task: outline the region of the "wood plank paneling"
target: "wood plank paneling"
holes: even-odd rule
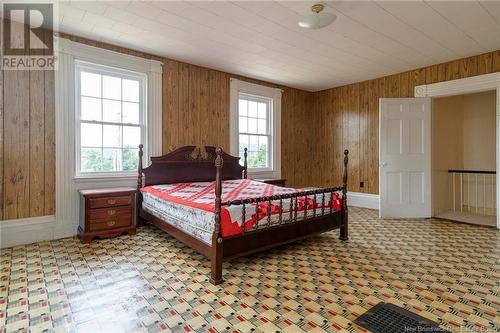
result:
[[[55,148],[55,97],[54,93],[55,89],[55,75],[54,71],[45,71],[44,74],[45,83],[44,87],[45,91],[45,105],[44,110],[45,124],[44,139],[45,159],[44,163],[45,165],[44,196],[44,215],[55,215]]]
[[[29,72],[29,166],[29,216],[40,216],[44,215],[44,208],[45,202],[44,198],[45,172],[45,114],[44,110],[45,104],[45,84],[44,71],[34,70]]]
[[[476,58],[478,58],[477,63],[477,75],[481,75],[493,72],[493,53],[488,53],[486,54],[480,55]]]
[[[4,172],[4,219],[12,219],[29,217],[29,201],[30,197],[29,193],[30,159],[29,120],[30,116],[29,89],[29,71],[4,71]]]
[[[323,137],[329,137],[332,130],[337,138],[341,134],[341,139],[334,140],[334,147],[329,149],[334,151],[337,160],[341,151],[346,148],[351,149],[349,168],[349,190],[359,192],[378,193],[378,131],[379,121],[378,116],[379,98],[402,97],[413,97],[415,86],[462,78],[495,72],[500,72],[500,50],[489,53],[435,65],[368,81],[330,89],[313,93],[313,99],[318,101],[315,105],[314,113],[320,119],[325,118],[324,113],[329,117],[334,118],[336,123],[342,126],[326,126],[326,132],[321,132]],[[327,176],[331,171],[331,164],[337,169],[342,167],[336,162],[318,155],[315,159],[315,164],[319,166],[313,179],[320,179],[316,184],[322,186],[333,185]],[[322,140],[319,134],[316,138],[319,144],[318,151],[323,151],[332,143]],[[334,101],[327,99],[329,95],[334,95]],[[364,182],[365,187],[361,188],[359,182]],[[348,109],[349,116],[345,117]]]
[[[164,130],[163,137],[163,151],[167,152],[178,147],[189,144],[200,145],[221,145],[225,150],[229,150],[229,127],[230,81],[231,77],[283,89],[282,100],[282,176],[288,180],[288,184],[296,186],[303,186],[313,184],[313,177],[305,171],[309,168],[308,159],[314,149],[313,136],[313,126],[309,126],[312,100],[312,93],[247,78],[172,60],[166,60],[164,68],[164,95],[166,100],[163,115]]]

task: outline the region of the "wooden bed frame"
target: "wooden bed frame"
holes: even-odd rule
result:
[[[143,150],[142,143],[139,147],[139,158],[137,192],[137,222],[139,226],[147,221],[178,239],[211,260],[211,283],[216,284],[222,283],[222,262],[296,241],[335,229],[340,227],[340,240],[348,240],[347,178],[348,150],[344,150],[343,186],[330,188],[309,190],[296,193],[246,199],[242,199],[225,202],[221,201],[222,180],[247,178],[247,149],[244,155],[244,167],[239,164],[239,158],[226,154],[222,149],[209,146],[205,147],[185,146],[165,155],[151,158],[151,165],[144,169],[142,164]],[[215,226],[212,238],[212,244],[208,245],[200,240],[165,222],[142,209],[142,196],[140,189],[144,186],[173,183],[215,181]],[[278,202],[282,208],[283,199],[289,199],[292,209],[288,212],[279,212],[279,224],[271,224],[270,211],[267,215],[267,223],[245,231],[241,234],[229,237],[223,237],[221,227],[221,210],[223,206],[242,205],[242,215],[245,222],[246,205],[265,203]],[[314,202],[320,198],[322,203],[321,215],[314,209],[299,211],[298,206],[298,198],[306,196],[313,197]],[[340,211],[334,211],[330,202],[329,207],[325,208],[325,194],[329,193],[331,200],[335,191],[342,191],[342,202]],[[283,219],[284,214],[289,220]],[[259,213],[255,210],[257,218]]]

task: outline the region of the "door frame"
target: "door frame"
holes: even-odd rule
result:
[[[500,229],[500,175],[500,73],[492,73],[460,79],[424,85],[415,86],[414,96],[417,97],[433,97],[431,98],[466,94],[496,90],[496,193],[497,225],[497,229]]]

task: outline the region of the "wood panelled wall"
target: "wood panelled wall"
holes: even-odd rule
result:
[[[163,110],[163,151],[168,152],[173,148],[187,144],[221,145],[224,149],[229,149],[229,79],[234,77],[283,89],[282,102],[282,175],[291,186],[328,185],[337,185],[341,183],[342,153],[344,148],[350,149],[350,190],[371,193],[378,193],[378,97],[402,97],[413,96],[413,89],[416,85],[436,82],[500,71],[500,51],[490,53],[350,85],[313,93],[245,78],[136,51],[63,34],[63,37],[91,45],[146,58],[164,61]],[[55,174],[54,73],[39,71],[0,71],[0,220],[55,214]],[[360,181],[364,181],[365,186],[360,188]]]
[[[314,168],[313,185],[324,186],[340,183],[341,179],[337,172],[332,171],[341,169],[342,151],[347,148],[350,152],[349,173],[349,190],[374,194],[378,194],[378,128],[379,124],[378,113],[378,98],[413,97],[415,86],[463,78],[500,71],[500,50],[480,55],[431,66],[393,75],[313,93],[313,110],[318,144],[316,153],[312,156],[318,169]],[[364,182],[364,187],[360,187],[360,182]]]
[[[309,167],[309,159],[312,149],[312,127],[306,126],[310,110],[312,93],[263,82],[180,62],[141,52],[66,34],[58,34],[74,41],[127,54],[164,62],[163,109],[163,149],[166,153],[173,148],[188,144],[205,145],[219,145],[229,150],[229,79],[232,77],[283,89],[282,106],[282,173],[292,186],[304,186],[311,183],[313,175],[304,171]],[[39,71],[0,71],[0,220],[15,219],[55,214],[55,138],[54,73]]]
[[[55,202],[54,198],[55,186],[55,139],[54,72],[33,70],[19,71],[0,71],[0,220],[32,217],[36,216],[51,215],[55,213]]]
[[[230,77],[283,89],[282,98],[282,123],[281,127],[282,137],[282,176],[288,180],[288,184],[292,186],[305,186],[312,182],[312,174],[305,172],[310,166],[310,159],[312,150],[313,128],[307,125],[311,110],[312,93],[296,89],[275,85],[265,82],[244,78],[226,73],[172,60],[166,60],[163,74],[164,82],[163,86],[164,94],[163,129],[163,151],[167,152],[181,146],[189,144],[222,146],[225,150],[229,150],[229,127]]]

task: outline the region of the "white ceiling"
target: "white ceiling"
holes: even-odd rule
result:
[[[327,10],[337,14],[337,20],[331,25],[321,30],[305,30],[297,27],[297,21],[309,13],[312,2],[296,1],[134,1],[124,2],[110,1],[80,2],[76,1],[66,2],[61,1],[59,7],[59,31],[144,51],[182,61],[311,91],[315,91],[395,73],[490,51],[500,49],[500,1],[437,2],[405,1],[359,1],[324,2]]]

